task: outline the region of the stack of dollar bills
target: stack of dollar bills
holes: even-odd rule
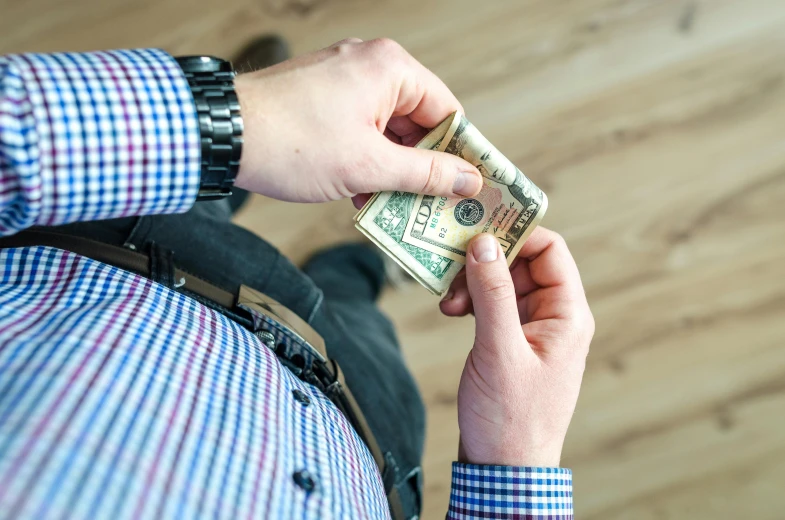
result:
[[[473,236],[485,232],[493,233],[499,241],[510,265],[525,241],[540,222],[548,207],[548,197],[487,140],[461,113],[455,112],[427,134],[415,147],[440,151],[457,155],[476,166],[485,178],[479,194],[472,198],[439,197],[399,192],[383,192],[375,194],[355,217],[356,227],[433,294],[442,295],[465,263],[467,245]]]

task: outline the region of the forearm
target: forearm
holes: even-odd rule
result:
[[[116,218],[125,216],[186,211],[195,200],[200,178],[199,128],[188,84],[174,60],[159,49],[71,54],[31,54],[0,57],[0,235],[9,235],[34,225],[57,225],[70,222]]]
[[[451,496],[447,516],[448,520],[493,518],[502,519],[528,519],[573,520],[572,486],[572,475],[570,469],[560,468],[548,468],[501,466],[486,466],[457,463],[453,463]]]

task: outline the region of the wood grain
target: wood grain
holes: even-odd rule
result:
[[[544,224],[564,234],[579,264],[598,325],[582,393],[562,461],[574,470],[577,513],[583,519],[783,518],[785,470],[785,2],[769,0],[497,0],[489,3],[466,0],[238,0],[231,2],[167,0],[112,1],[0,0],[0,52],[75,50],[159,45],[174,53],[204,52],[228,56],[257,33],[275,31],[287,37],[298,54],[349,36],[395,38],[446,81],[462,101],[471,119],[501,150],[548,192],[551,204]],[[451,320],[439,315],[435,300],[417,286],[385,293],[382,304],[399,328],[404,347],[428,405],[425,518],[442,518],[449,493],[449,465],[456,453],[455,389],[472,337],[472,320]],[[360,240],[352,225],[353,208],[347,202],[296,208],[260,197],[237,219],[300,262],[318,248],[344,240]]]

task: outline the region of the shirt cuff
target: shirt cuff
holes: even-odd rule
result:
[[[523,520],[532,519],[573,520],[572,481],[572,471],[566,468],[494,466],[454,463],[452,467],[452,487],[449,509],[447,519],[514,519]]]
[[[21,228],[34,224],[55,225],[78,221],[98,220],[135,215],[183,212],[190,208],[198,192],[200,177],[200,138],[197,115],[189,85],[176,61],[164,51],[153,49],[141,49],[83,53],[27,54],[5,56],[7,84],[19,86],[12,97],[18,106],[29,108],[29,117],[18,119],[25,162],[16,163],[22,168],[15,173],[19,215],[6,216],[5,222],[15,222]]]

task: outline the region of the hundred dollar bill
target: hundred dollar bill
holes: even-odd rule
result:
[[[466,249],[469,240],[478,233],[489,232],[497,237],[510,264],[525,241],[541,220],[547,208],[547,196],[504,156],[460,113],[454,113],[429,133],[416,147],[448,152],[461,157],[475,165],[485,177],[481,192],[473,198],[447,198],[396,192],[376,194],[355,217],[356,227],[378,245],[431,292],[440,294],[444,292],[465,261]]]

